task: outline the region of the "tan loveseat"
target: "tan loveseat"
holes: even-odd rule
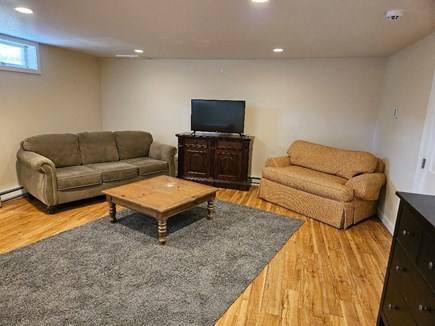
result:
[[[142,131],[119,131],[113,132],[106,131],[102,132],[86,132],[75,134],[48,134],[31,137],[23,141],[17,154],[17,172],[19,181],[26,191],[47,205],[48,210],[51,214],[55,205],[101,195],[101,191],[108,188],[163,174],[174,176],[175,172],[174,157],[176,153],[175,147],[155,142],[150,133]]]
[[[385,184],[384,163],[369,152],[352,151],[329,147],[304,141],[298,140],[291,145],[286,156],[270,158],[265,163],[260,184],[259,194],[261,198],[340,229],[346,228],[377,213],[377,201],[381,187]]]

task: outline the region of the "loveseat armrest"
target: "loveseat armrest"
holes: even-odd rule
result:
[[[166,161],[167,162],[169,167],[169,171],[168,172],[170,176],[175,176],[175,154],[177,153],[177,149],[176,147],[165,144],[159,142],[153,141],[151,144],[149,152],[149,157],[158,160]]]
[[[49,159],[41,155],[31,151],[27,151],[20,149],[17,153],[17,173],[19,181],[25,190],[40,200],[48,206],[53,206],[57,204],[57,186],[56,169],[54,163]]]
[[[289,166],[291,165],[289,156],[287,155],[288,156],[272,157],[267,159],[265,163],[265,167],[282,167]]]
[[[346,185],[352,188],[355,192],[355,196],[364,200],[376,200],[378,199],[381,188],[385,185],[386,181],[386,177],[384,173],[368,173],[359,175],[352,178],[347,181]]]

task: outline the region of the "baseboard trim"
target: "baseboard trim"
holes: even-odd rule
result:
[[[378,216],[381,221],[391,234],[392,236],[394,232],[394,226],[382,211],[378,208],[377,213]]]
[[[22,197],[27,194],[26,193],[22,186],[21,186],[3,191],[0,192],[0,207],[2,207],[2,202],[6,202],[6,201],[21,197]]]

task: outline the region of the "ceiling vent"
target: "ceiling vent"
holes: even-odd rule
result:
[[[385,13],[386,18],[392,21],[398,20],[399,18],[403,16],[404,13],[403,10],[390,10]]]

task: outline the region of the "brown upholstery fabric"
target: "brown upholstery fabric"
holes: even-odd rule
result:
[[[79,144],[81,155],[82,164],[87,164],[118,161],[119,158],[114,136],[113,132],[84,132],[78,134]]]
[[[363,200],[356,198],[355,197],[354,206],[354,223],[357,223],[361,221],[377,214],[377,201],[375,200],[371,201]]]
[[[382,186],[386,183],[386,179],[385,174],[381,173],[368,173],[351,178],[346,184],[348,186],[352,188],[355,192],[355,196],[364,200],[377,200]]]
[[[114,133],[120,161],[121,160],[142,157],[148,157],[149,153],[150,146],[153,141],[152,135],[150,133],[142,131],[118,131]]]
[[[267,167],[263,169],[263,178],[274,181],[274,182],[319,196],[343,202],[348,202],[353,200],[354,194],[352,188],[345,185],[347,180],[343,178],[297,166],[290,166],[286,167]]]
[[[81,165],[81,157],[79,149],[78,140],[77,136],[72,134],[46,134],[42,135],[31,137],[24,140],[21,145],[24,150],[37,153],[51,160],[56,167],[64,167],[77,165]]]
[[[288,150],[288,153],[290,157],[291,164],[304,167],[322,172],[339,176],[349,179],[358,174],[374,172],[375,169],[378,163],[376,157],[370,153],[361,151],[352,151],[329,147],[304,141],[298,140],[293,143]]]
[[[325,198],[299,190],[262,178],[261,180],[259,192],[259,197],[266,200],[287,208],[293,211],[312,218],[340,229],[342,228],[346,228],[353,224],[353,202],[347,202],[345,203]]]
[[[139,175],[142,176],[154,174],[158,173],[159,174],[166,174],[168,171],[168,163],[164,161],[152,159],[147,157],[142,157],[144,158],[135,158],[122,161],[137,167],[139,171]]]
[[[57,176],[57,181],[58,187],[56,188],[60,191],[98,185],[102,183],[101,173],[97,171],[91,169],[85,166],[71,166],[73,167],[56,168]]]
[[[272,157],[267,159],[265,163],[265,167],[285,167],[291,165],[289,156],[282,156],[280,157]]]
[[[103,182],[109,182],[133,178],[138,176],[138,169],[136,166],[123,162],[107,162],[105,163],[88,164],[87,167],[95,171],[101,172]]]

